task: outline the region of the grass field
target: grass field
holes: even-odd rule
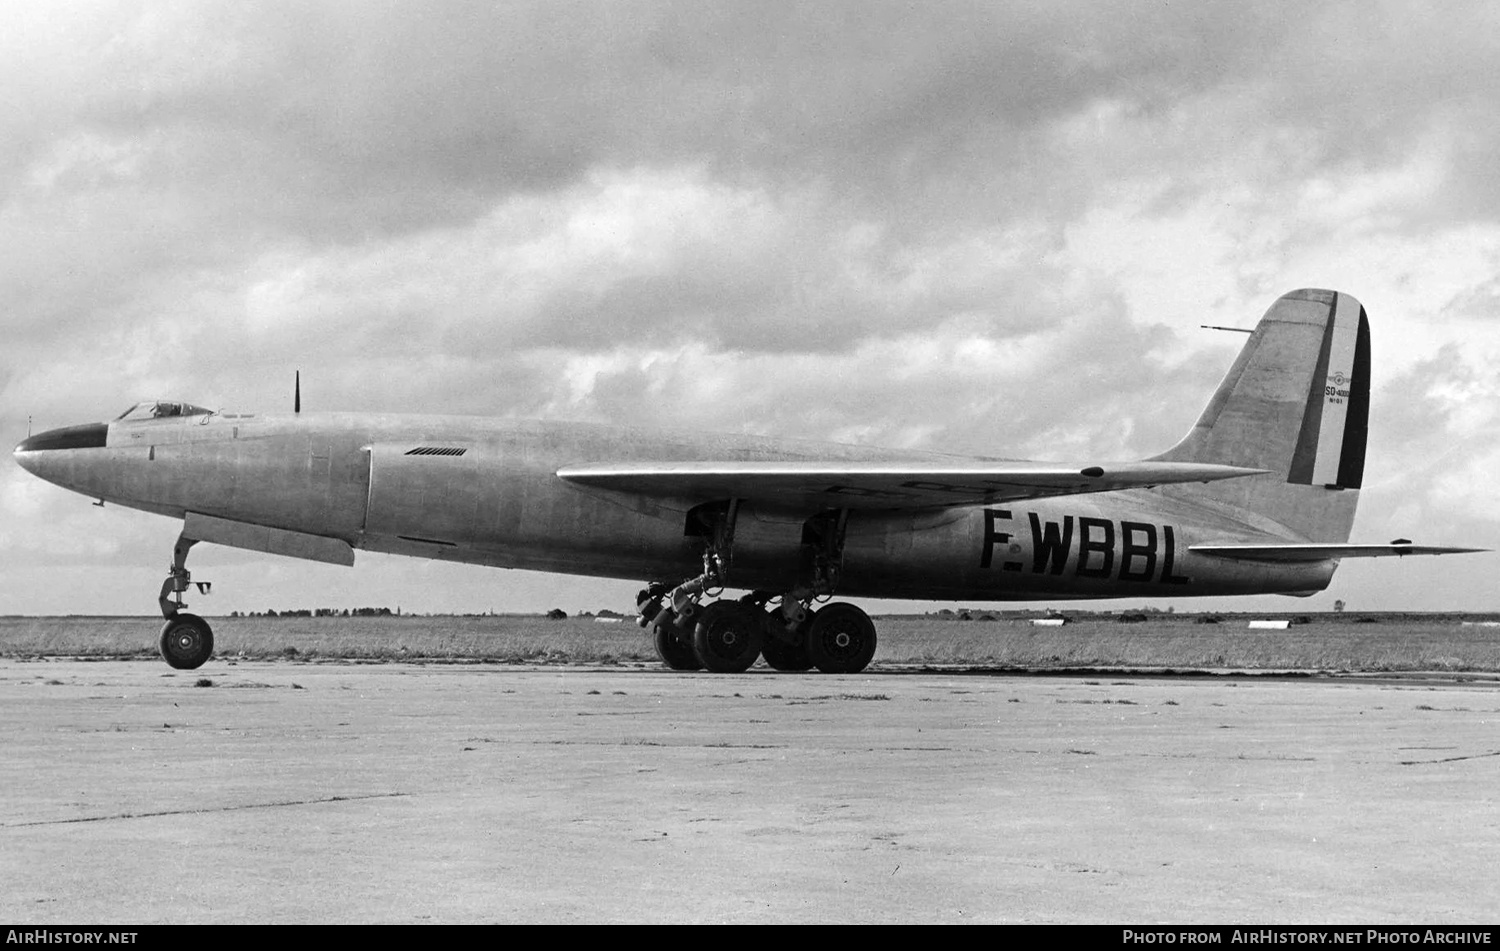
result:
[[[1199,623],[1194,615],[1152,615],[1131,624],[1109,615],[1080,614],[1064,627],[1035,627],[1025,616],[1001,615],[994,620],[963,621],[934,615],[880,617],[876,665],[949,664],[1043,669],[1093,667],[1387,671],[1500,671],[1500,626],[1483,626],[1452,615],[1316,615],[1285,630],[1247,630],[1249,616],[1227,615],[1217,624]],[[631,623],[602,624],[585,617],[551,621],[540,616],[462,616],[213,618],[217,658],[380,661],[409,660],[570,664],[656,663],[648,634]],[[161,620],[147,617],[0,617],[0,656],[15,658],[47,657],[154,658]]]

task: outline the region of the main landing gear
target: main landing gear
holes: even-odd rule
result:
[[[191,670],[202,666],[212,655],[214,643],[210,625],[200,617],[180,610],[187,606],[181,598],[190,583],[195,584],[200,594],[208,594],[212,584],[208,582],[191,582],[191,575],[185,566],[187,553],[197,540],[180,535],[174,547],[173,561],[159,594],[159,604],[166,622],[161,631],[159,642],[159,650],[164,660],[175,669]]]
[[[841,569],[845,510],[810,518],[803,528],[801,584],[783,593],[756,591],[737,599],[702,600],[722,591],[728,576],[737,504],[700,507],[689,514],[689,533],[704,537],[703,573],[674,587],[654,582],[637,594],[638,623],[652,632],[656,650],[669,669],[731,673],[744,672],[762,657],[772,669],[793,672],[815,668],[825,673],[858,673],[870,663],[878,643],[874,624],[863,610],[850,603],[833,603],[814,609],[816,600],[832,595]]]

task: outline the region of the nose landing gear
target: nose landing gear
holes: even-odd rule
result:
[[[191,582],[202,594],[207,595],[212,587],[210,582],[192,582],[190,573],[185,566],[188,551],[198,540],[180,536],[174,547],[173,560],[159,596],[159,605],[166,622],[159,635],[159,651],[168,665],[176,669],[192,670],[202,666],[212,655],[214,645],[212,630],[208,622],[197,616],[180,610],[187,606],[181,597]]]

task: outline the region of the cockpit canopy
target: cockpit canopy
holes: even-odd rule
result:
[[[215,411],[194,404],[170,401],[144,401],[136,404],[117,417],[113,421],[129,421],[205,415],[211,414]]]

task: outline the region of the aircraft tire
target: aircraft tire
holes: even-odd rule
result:
[[[855,605],[847,603],[833,603],[823,607],[814,614],[809,628],[807,640],[807,654],[813,665],[823,673],[857,673],[865,669],[873,657],[877,643],[875,626],[867,614]]]
[[[663,609],[657,616],[653,625],[654,644],[658,654],[664,664],[671,670],[700,670],[702,666],[695,653],[692,645],[681,638],[674,622],[673,612],[669,609]]]
[[[735,601],[716,601],[702,610],[694,632],[693,645],[697,658],[708,671],[719,673],[738,673],[749,669],[760,655],[764,637],[764,623],[760,612],[751,606]]]
[[[159,640],[159,650],[166,663],[175,669],[190,670],[199,668],[212,656],[214,644],[212,630],[208,623],[196,615],[185,613],[180,613],[167,620],[162,629]]]

